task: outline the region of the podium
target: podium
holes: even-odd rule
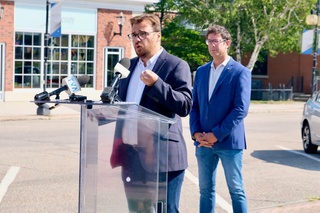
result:
[[[127,213],[131,212],[148,213],[166,213],[167,193],[168,142],[167,131],[170,124],[175,123],[173,120],[136,104],[131,103],[117,102],[113,104],[107,104],[100,102],[89,101],[81,103],[63,101],[59,102],[46,102],[47,103],[64,104],[80,104],[81,115],[80,124],[80,128],[79,190],[78,213]]]

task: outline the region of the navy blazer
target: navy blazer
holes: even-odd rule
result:
[[[193,90],[193,106],[190,115],[190,130],[192,135],[196,132],[212,132],[218,140],[218,142],[214,144],[214,147],[222,149],[246,149],[246,142],[244,126],[244,119],[248,113],[250,103],[251,89],[251,74],[250,70],[231,58],[225,67],[220,76],[215,87],[210,100],[208,100],[208,92],[210,73],[212,61],[198,68],[196,73]],[[195,145],[199,144],[195,141]]]
[[[187,62],[179,58],[168,53],[167,51],[163,50],[154,66],[153,71],[160,77],[152,87],[146,86],[143,92],[140,105],[153,111],[175,120],[174,124],[170,125],[168,137],[169,142],[168,153],[168,171],[176,171],[186,169],[188,165],[187,158],[187,150],[183,134],[181,117],[187,116],[190,112],[192,104],[192,88],[190,67]],[[120,100],[125,101],[126,99],[128,85],[135,68],[140,58],[136,57],[131,60],[129,69],[130,73],[128,77],[120,80],[118,94]]]

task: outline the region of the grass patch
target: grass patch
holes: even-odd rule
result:
[[[311,197],[307,200],[312,201],[319,201],[320,199],[320,197]]]

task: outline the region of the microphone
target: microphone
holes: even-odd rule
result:
[[[119,101],[116,97],[118,93],[118,86],[120,79],[125,78],[129,75],[129,71],[128,69],[130,66],[130,59],[128,58],[122,58],[116,65],[114,68],[114,70],[115,76],[110,85],[104,89],[100,97],[103,103],[112,103],[116,100],[115,99]]]
[[[81,86],[83,86],[89,82],[90,81],[90,77],[86,75],[82,75],[84,76],[80,76],[77,78],[73,76],[65,77],[67,78],[62,79],[62,84],[63,86],[49,93],[46,91],[40,93],[35,95],[34,99],[36,104],[40,106],[41,105],[44,103],[37,103],[37,101],[50,101],[50,96],[55,95],[57,96],[56,99],[59,99],[59,96],[62,91],[66,91],[69,96],[75,95],[73,94],[81,90]]]

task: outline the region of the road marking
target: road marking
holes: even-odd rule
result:
[[[225,210],[229,213],[232,213],[233,212],[232,207],[229,203],[216,193],[216,204],[218,204],[221,208]],[[193,175],[192,173],[187,170],[185,170],[185,174],[188,179],[196,185],[199,186],[198,183],[198,178]]]
[[[10,168],[5,176],[2,180],[0,184],[0,204],[2,200],[2,199],[6,193],[8,188],[15,178],[19,171],[20,167],[11,166]]]
[[[320,159],[319,159],[308,154],[297,151],[284,147],[278,145],[275,147],[277,147],[284,150],[300,155],[304,156],[313,160],[320,162]]]

